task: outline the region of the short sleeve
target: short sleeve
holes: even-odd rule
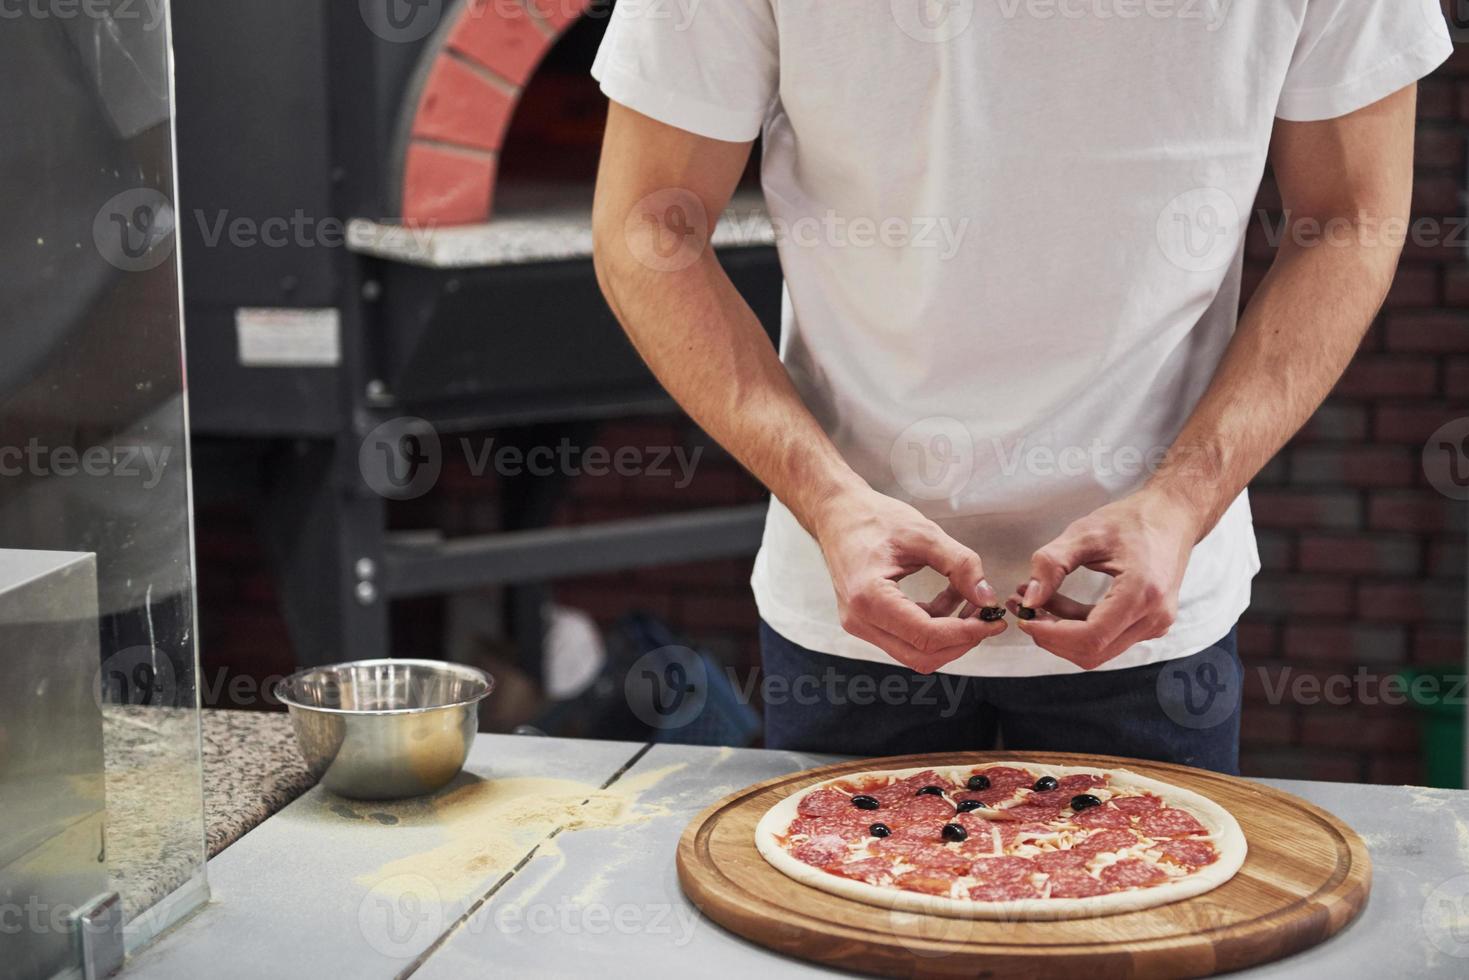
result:
[[[1439,0],[1307,0],[1304,20],[1280,99],[1277,116],[1290,121],[1314,121],[1341,117],[1375,102],[1422,78],[1448,58],[1453,48]]]
[[[608,98],[661,122],[713,139],[745,143],[758,135],[778,89],[778,40],[773,0],[623,0],[617,3],[591,71]]]

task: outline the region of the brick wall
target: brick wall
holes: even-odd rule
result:
[[[1253,489],[1263,569],[1240,637],[1248,675],[1243,765],[1250,774],[1399,782],[1422,779],[1412,708],[1372,703],[1375,680],[1406,666],[1462,661],[1464,642],[1464,508],[1432,490],[1424,477],[1419,456],[1427,436],[1447,420],[1469,413],[1469,271],[1459,219],[1469,124],[1469,58],[1462,54],[1422,86],[1415,212],[1441,221],[1453,241],[1411,243],[1386,307],[1341,386],[1296,440],[1261,475]],[[749,560],[644,570],[557,583],[558,601],[590,611],[604,625],[633,608],[650,610],[733,663],[755,663],[755,610],[748,591]],[[201,630],[205,663],[247,670],[288,668],[290,654],[254,537],[238,511],[205,510],[199,514]],[[759,500],[763,493],[727,456],[709,448],[692,483],[680,490],[667,477],[578,477],[557,517],[558,522],[581,522]],[[461,534],[494,527],[496,487],[450,467],[436,492],[414,504],[413,517]],[[608,446],[703,445],[701,434],[680,419],[641,419],[605,425],[597,441]],[[440,626],[437,604],[429,600],[396,609],[395,634],[416,653],[432,648]],[[1279,688],[1282,679],[1354,677],[1367,671],[1346,704],[1312,704]],[[1249,283],[1258,282],[1271,255],[1258,226],[1249,240]],[[1267,210],[1278,202],[1268,185],[1259,202]]]
[[[1247,705],[1243,739],[1245,769],[1256,774],[1383,782],[1417,781],[1423,776],[1413,708],[1387,702],[1380,679],[1408,665],[1460,663],[1464,655],[1465,504],[1449,500],[1429,486],[1420,459],[1429,434],[1469,409],[1469,280],[1461,193],[1469,128],[1469,60],[1462,51],[1421,89],[1414,216],[1434,220],[1430,233],[1409,244],[1389,299],[1345,377],[1317,416],[1258,479],[1251,490],[1264,570],[1255,585],[1255,602],[1243,625],[1241,648],[1247,664]],[[1346,704],[1280,694],[1285,669],[1317,678],[1352,677]],[[1249,246],[1250,282],[1257,282],[1271,258],[1257,227]],[[1267,209],[1278,204],[1268,185],[1259,202]]]

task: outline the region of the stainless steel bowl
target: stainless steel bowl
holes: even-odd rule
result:
[[[328,790],[347,798],[379,800],[405,798],[431,793],[451,781],[462,768],[478,728],[478,704],[493,691],[494,677],[474,667],[435,661],[384,658],[308,668],[282,680],[275,689],[276,697],[288,706],[301,752],[310,770]]]

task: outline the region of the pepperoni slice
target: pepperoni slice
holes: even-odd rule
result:
[[[1086,853],[1074,849],[1064,850],[1045,851],[1035,856],[1032,860],[1038,869],[1045,872],[1052,872],[1062,869],[1082,868],[1087,862],[1089,857]]]
[[[992,788],[1003,784],[1013,786],[1034,784],[1036,777],[1032,773],[1018,768],[1002,766],[993,766],[975,770],[975,774],[983,775],[990,779]]]
[[[1198,834],[1206,834],[1207,830],[1191,814],[1179,809],[1164,807],[1140,816],[1137,820],[1137,829],[1150,837],[1181,837]]]
[[[842,865],[827,869],[841,876],[875,885],[887,885],[892,883],[894,876],[891,862],[881,857],[873,857],[846,862]]]
[[[928,841],[887,838],[877,842],[873,848],[882,855],[884,860],[897,860],[923,870],[939,870],[958,875],[968,870],[972,860],[956,849],[951,849],[945,844]]]
[[[889,805],[885,811],[890,815],[898,815],[907,820],[942,819],[946,822],[955,815],[955,808],[947,801],[937,796],[923,795],[904,798]]]
[[[959,853],[970,859],[1003,854],[1005,845],[1003,837],[997,849],[993,834],[985,827],[978,830],[970,830],[970,837],[956,846]]]
[[[855,809],[849,796],[830,787],[814,791],[802,798],[797,807],[798,814],[805,816],[830,816]]]
[[[1080,773],[1065,776],[1060,778],[1058,783],[1059,789],[1064,790],[1073,795],[1089,789],[1105,785],[1108,779],[1104,776],[1093,774]]]
[[[1075,793],[1070,790],[1058,789],[1041,792],[1032,792],[1023,799],[1021,805],[1046,807],[1058,810],[1064,807],[1068,806]]]
[[[945,781],[933,770],[926,770],[912,776],[897,780],[885,786],[867,790],[868,794],[877,798],[882,805],[886,806],[915,796],[918,790],[929,785],[944,785]]]
[[[1095,877],[1078,868],[1059,868],[1048,875],[1049,892],[1050,898],[1080,898],[1106,894],[1109,888]]]
[[[1162,799],[1150,794],[1140,796],[1128,797],[1115,797],[1110,801],[1111,805],[1130,816],[1138,816],[1156,810],[1162,806]]]
[[[894,883],[898,888],[934,895],[946,896],[950,894],[953,882],[953,878],[927,871],[913,871],[897,877]]]
[[[1001,902],[1040,897],[1040,890],[1026,879],[998,882],[982,882],[969,889],[969,899],[976,901]]]
[[[1029,878],[1037,869],[1035,863],[1031,859],[1017,856],[1003,856],[981,858],[973,862],[969,869],[969,873],[985,882],[1009,881]]]
[[[967,800],[977,800],[992,808],[1015,797],[1021,787],[1020,783],[1013,785],[992,786],[988,789],[977,791],[964,790],[953,794],[956,801]]]
[[[799,817],[792,821],[787,836],[805,835],[811,837],[834,835],[849,840],[858,840],[870,836],[869,828],[875,820],[849,817],[845,814],[816,817]]]
[[[1130,824],[1128,816],[1108,803],[1102,806],[1089,808],[1077,814],[1071,818],[1072,822],[1079,826],[1090,828],[1127,828]]]
[[[1026,824],[1045,823],[1056,818],[1060,810],[1055,807],[1025,803],[998,811],[1008,820]]]
[[[1212,844],[1207,841],[1194,839],[1174,839],[1162,841],[1154,848],[1161,854],[1160,858],[1192,871],[1217,861],[1218,855]]]
[[[1126,858],[1102,869],[1099,875],[1101,882],[1107,886],[1109,890],[1116,891],[1139,887],[1147,887],[1158,883],[1168,878],[1167,874],[1155,866],[1139,858]]]
[[[848,843],[837,835],[825,835],[813,838],[798,845],[790,851],[792,858],[817,867],[826,868],[842,863],[848,853]]]
[[[1120,851],[1137,843],[1139,839],[1137,834],[1128,829],[1106,829],[1090,834],[1072,849],[1089,858],[1101,853]]]

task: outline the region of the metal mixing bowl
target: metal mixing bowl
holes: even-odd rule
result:
[[[311,772],[330,791],[353,799],[384,800],[418,796],[433,792],[451,781],[462,768],[478,728],[478,704],[493,691],[494,677],[476,668],[438,661],[399,659],[358,661],[310,668],[287,677],[275,687],[276,697],[288,706],[301,752]]]

